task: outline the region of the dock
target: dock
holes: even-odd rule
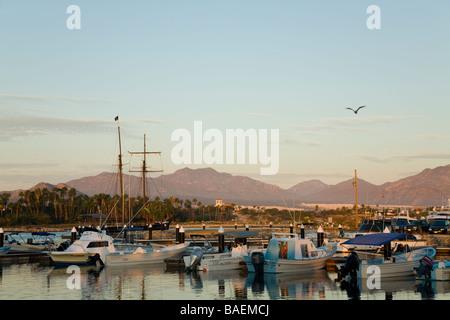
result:
[[[5,255],[0,255],[0,265],[18,264],[25,263],[36,263],[36,262],[45,264],[49,264],[51,259],[46,252],[36,251],[12,251]]]

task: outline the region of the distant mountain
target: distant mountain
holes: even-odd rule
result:
[[[60,188],[67,187],[68,191],[72,188],[68,185],[63,183],[61,183],[54,185],[49,183],[41,182],[28,189],[28,190],[33,191],[39,188],[41,190],[45,188],[49,190],[50,192],[55,188]],[[20,194],[21,192],[25,192],[26,190],[19,189],[11,192],[11,196],[9,200],[9,202],[15,202],[20,199]],[[81,193],[77,188],[77,193],[79,194]]]
[[[416,175],[401,179],[391,183],[383,187],[382,190],[386,203],[392,203],[407,204],[422,206],[439,206],[446,203],[450,196],[450,164],[432,169],[426,169]]]
[[[354,179],[350,179],[334,185],[328,185],[319,180],[312,180],[299,183],[288,189],[283,189],[275,185],[265,183],[243,176],[234,176],[228,173],[221,173],[211,168],[194,169],[184,168],[170,174],[147,180],[146,187],[153,199],[156,195],[162,198],[175,197],[182,199],[196,199],[205,204],[214,204],[216,198],[221,198],[226,203],[233,203],[241,205],[265,205],[290,206],[293,199],[297,205],[301,203],[324,204],[354,204],[355,198]],[[450,196],[450,165],[430,169],[426,169],[416,175],[378,186],[358,178],[358,204],[439,206],[445,202]],[[45,188],[52,190],[55,186],[60,188],[65,185],[89,196],[100,193],[111,194],[120,194],[119,179],[117,173],[104,172],[98,175],[72,180],[64,184],[55,185],[40,183],[30,189]],[[132,175],[124,175],[125,193],[135,195],[140,195],[142,191],[142,179]],[[21,190],[12,191],[11,202],[16,201]]]
[[[296,196],[305,197],[314,194],[318,193],[325,190],[330,187],[330,186],[319,180],[315,179],[313,180],[305,181],[297,184],[287,190],[288,191],[292,193]]]
[[[304,202],[321,203],[330,203],[355,204],[355,194],[354,179],[350,179],[334,185],[329,186],[323,190],[316,193],[307,195]],[[380,187],[359,178],[357,180],[358,204],[376,204],[380,203],[381,196],[380,191]]]
[[[234,176],[228,173],[220,173],[211,168],[191,169],[185,168],[168,175],[162,175],[159,177],[152,179],[147,178],[146,189],[150,191],[151,197],[159,196],[160,198],[173,197],[177,197],[181,199],[196,199],[204,203],[215,203],[215,199],[220,198],[229,203],[238,203],[244,205],[258,205],[262,202],[273,205],[283,205],[283,200],[282,196],[287,192],[277,186],[268,184],[243,176]],[[118,181],[118,174],[104,172],[96,176],[87,177],[67,182],[67,184],[88,195],[93,195],[97,193],[116,194],[120,193],[120,184]],[[142,178],[134,176],[124,175],[125,193],[131,188],[131,194],[141,195],[142,191]]]

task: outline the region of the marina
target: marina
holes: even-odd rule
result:
[[[200,270],[186,273],[184,260],[180,258],[165,259],[162,263],[143,263],[112,266],[98,264],[79,266],[76,272],[66,267],[56,267],[52,260],[48,251],[11,252],[0,257],[0,300],[93,300],[212,300],[338,300],[450,300],[450,281],[430,281],[426,279],[416,279],[412,271],[410,276],[382,279],[378,288],[372,288],[368,278],[358,278],[356,282],[346,281],[339,281],[335,265],[344,264],[349,254],[336,253],[326,261],[325,268],[312,269],[306,272],[266,273],[249,272],[244,263],[240,268]],[[441,261],[449,261],[449,248],[436,248],[436,255],[433,259],[436,265]],[[71,232],[56,232],[56,243],[63,241]],[[306,236],[313,240],[317,235],[316,230],[307,230]],[[188,247],[184,256],[192,253],[192,247]],[[254,237],[247,240],[257,244],[258,239]],[[162,242],[170,242],[176,239],[158,239]],[[210,238],[212,244],[221,243]],[[214,249],[210,254],[219,254]],[[190,232],[199,233],[195,229]]]

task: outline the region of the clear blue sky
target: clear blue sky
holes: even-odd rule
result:
[[[162,167],[166,175],[186,166],[173,164],[170,155],[176,143],[171,141],[171,133],[178,128],[193,130],[194,120],[202,121],[204,129],[280,129],[280,166],[278,175],[260,176],[260,165],[216,165],[215,169],[289,187],[299,182],[316,178],[331,184],[351,178],[356,168],[360,178],[379,184],[415,174],[422,170],[450,163],[450,43],[450,1],[349,1],[227,0],[117,1],[36,1],[0,0],[0,190],[26,189],[41,181],[56,183],[115,169],[118,151],[116,114],[120,117],[123,151],[126,163],[130,162],[128,151],[141,151],[145,132],[149,150],[162,151]],[[66,25],[68,5],[77,4],[81,10],[81,30],[69,30]],[[381,30],[368,30],[366,7],[374,4],[381,8]],[[368,105],[356,115],[344,108]],[[161,167],[157,158],[154,169]]]

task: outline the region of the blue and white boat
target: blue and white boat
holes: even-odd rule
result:
[[[420,266],[420,260],[426,256],[433,259],[437,251],[432,247],[421,248],[416,250],[409,249],[403,252],[392,254],[391,247],[391,242],[405,236],[403,233],[376,233],[367,235],[356,237],[345,242],[343,244],[375,246],[379,247],[384,246],[383,254],[372,254],[372,258],[362,258],[359,265],[359,269],[357,272],[357,277],[363,279],[368,278],[378,272],[381,278],[403,277],[408,276],[413,276],[413,268]]]
[[[262,251],[254,251],[249,255],[243,257],[249,272],[266,273],[304,273],[324,268],[328,259],[334,255],[337,249],[336,243],[331,243],[321,247],[317,247],[310,238],[300,238],[298,234],[294,233],[273,233],[264,254]]]

